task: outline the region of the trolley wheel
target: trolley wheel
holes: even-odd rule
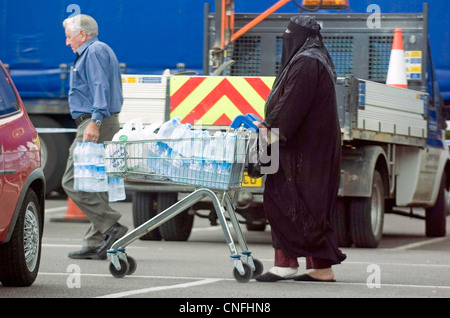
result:
[[[252,275],[252,271],[249,265],[245,263],[242,264],[245,272],[242,276],[237,269],[238,268],[234,268],[233,271],[233,275],[237,282],[243,283],[247,282],[251,279]]]
[[[137,263],[135,259],[133,257],[127,256],[127,260],[129,267],[128,271],[127,271],[126,275],[130,275],[134,273],[135,272],[137,267]]]
[[[113,263],[110,263],[109,268],[110,273],[116,278],[121,278],[125,276],[129,271],[129,264],[128,262],[121,259],[119,259],[119,263],[121,268],[120,270],[117,270]]]
[[[255,268],[255,269],[252,274],[253,279],[254,278],[262,274],[263,272],[264,267],[262,263],[262,262],[257,259],[253,259],[254,264]]]

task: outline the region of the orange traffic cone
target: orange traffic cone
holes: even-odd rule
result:
[[[390,58],[386,84],[392,86],[404,88],[408,88],[407,84],[406,73],[404,50],[402,33],[402,29],[395,29],[395,31],[391,53]]]
[[[68,197],[68,202],[67,207],[66,214],[64,217],[60,218],[51,218],[51,221],[58,222],[69,222],[82,223],[86,223],[90,222],[86,215],[82,212],[80,208],[76,205],[70,197]]]

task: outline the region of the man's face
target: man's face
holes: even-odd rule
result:
[[[88,40],[88,37],[85,31],[83,30],[79,33],[75,35],[71,32],[71,31],[68,27],[65,29],[66,41],[66,45],[71,47],[74,53],[76,53],[77,49],[82,45]]]

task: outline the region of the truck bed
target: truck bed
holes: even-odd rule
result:
[[[338,78],[336,86],[337,99],[339,110],[339,116],[343,140],[348,141],[358,139],[362,140],[402,144],[407,145],[424,146],[427,138],[427,126],[426,107],[428,99],[428,94],[413,90],[394,87],[379,83],[352,77]]]

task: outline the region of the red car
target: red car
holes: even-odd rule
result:
[[[40,145],[38,135],[27,114],[21,99],[13,83],[4,66],[0,60],[0,282],[5,286],[29,286],[35,281],[39,269],[44,218],[44,206],[45,180],[41,164]]]

